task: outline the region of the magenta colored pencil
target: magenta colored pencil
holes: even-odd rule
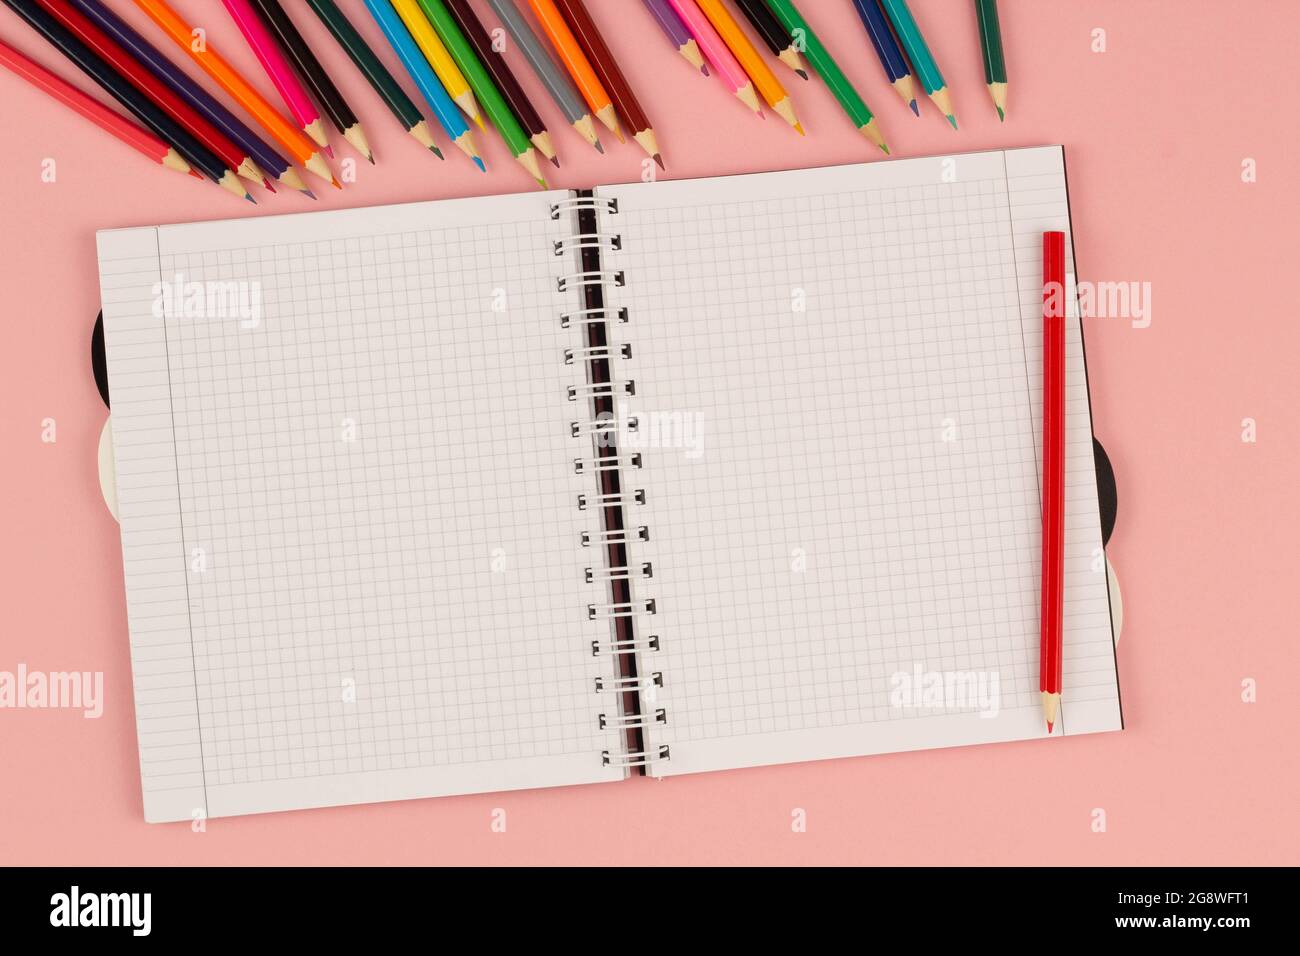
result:
[[[308,136],[332,156],[332,150],[326,137],[322,120],[319,112],[262,19],[248,0],[222,0],[225,6],[277,90],[294,119]]]
[[[696,40],[704,55],[728,88],[747,106],[757,114],[763,115],[751,80],[707,18],[693,0],[669,0],[670,4]]]

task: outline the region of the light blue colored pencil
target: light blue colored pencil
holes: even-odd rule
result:
[[[446,132],[454,144],[467,154],[481,170],[486,171],[472,134],[452,99],[437,77],[427,60],[416,44],[389,0],[365,0],[365,5]]]

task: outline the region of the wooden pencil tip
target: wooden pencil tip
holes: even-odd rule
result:
[[[557,156],[553,156],[549,159],[555,168],[560,168],[560,163]]]
[[[328,145],[322,146],[322,151],[331,159],[335,159],[335,155],[332,146]]]
[[[910,101],[909,105],[913,113],[919,118],[919,107],[917,102],[915,98]]]
[[[805,131],[800,122],[795,124],[794,123],[794,128],[798,133],[799,135],[804,136],[806,135]]]
[[[999,106],[995,106],[999,117],[1000,122],[1004,122],[1005,118],[1005,111]]]
[[[954,129],[954,130],[958,130],[958,124],[955,115],[951,114],[947,114],[947,119]]]
[[[343,189],[342,185],[337,178],[332,178],[331,181],[332,185],[337,189]]]
[[[702,63],[700,67],[701,72],[705,77],[709,77],[710,75],[707,64]]]
[[[795,70],[796,74],[800,76],[803,80],[808,81],[810,78],[808,72],[802,69]]]
[[[485,131],[486,127],[483,119],[480,113],[472,118],[481,130]]]
[[[595,149],[602,155],[606,152],[605,151],[603,146],[599,140],[596,140],[593,144]]]
[[[276,190],[268,178],[263,177],[263,184],[266,189],[271,192],[276,194]]]
[[[257,204],[255,199],[252,196],[252,195],[246,192],[244,198],[249,202],[255,205]]]
[[[657,153],[652,156],[654,160],[660,168],[666,171],[666,166],[660,154]]]
[[[1054,725],[1053,721],[1048,720],[1046,723],[1047,731],[1049,735],[1053,733],[1053,729]]]
[[[435,144],[429,147],[430,151],[436,155],[440,160],[445,160],[445,156],[441,151]]]
[[[486,172],[485,164],[481,157],[475,156],[472,157],[473,161],[478,167],[482,172]]]
[[[371,165],[376,165],[376,163],[373,154],[368,154],[367,157]]]
[[[317,197],[312,190],[305,188],[301,190],[301,192],[312,199],[317,201]]]
[[[539,185],[541,189],[545,190],[549,188],[547,183],[543,177],[537,177],[536,180]]]
[[[886,155],[890,155],[890,151],[887,145],[883,141],[878,145]]]

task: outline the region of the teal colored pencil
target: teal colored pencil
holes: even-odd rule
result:
[[[958,124],[951,105],[951,99],[941,72],[905,0],[880,0],[880,4],[890,19],[898,39],[910,63],[924,90],[956,130]]]
[[[461,114],[388,0],[364,0],[366,6],[405,68],[434,112],[437,119],[454,143],[472,159],[485,172],[485,165],[477,149],[474,139]]]

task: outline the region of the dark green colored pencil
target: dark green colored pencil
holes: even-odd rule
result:
[[[443,155],[436,145],[422,113],[371,49],[333,0],[306,0],[315,13],[397,119],[416,140],[443,159]]]
[[[1008,86],[1006,69],[997,4],[997,0],[975,0],[976,9],[986,82],[1000,119],[1004,121]]]

